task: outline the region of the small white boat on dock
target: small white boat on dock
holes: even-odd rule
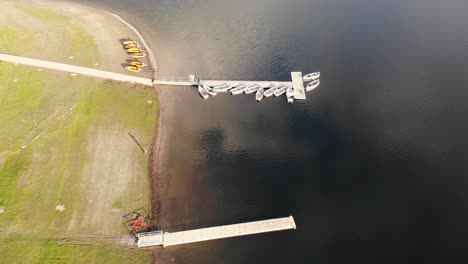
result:
[[[317,79],[313,81],[308,84],[305,89],[307,92],[311,91],[317,87],[319,86],[320,82],[320,81],[321,80]]]
[[[209,95],[205,89],[206,88],[203,88],[200,84],[198,87],[198,91],[200,95],[203,99],[208,99],[209,97]]]
[[[261,101],[264,95],[264,88],[262,87],[258,89],[256,93],[256,100],[257,102]]]
[[[251,94],[256,92],[260,87],[261,86],[257,84],[253,84],[251,85],[250,85],[246,88],[244,89],[244,93],[247,94]]]
[[[294,91],[292,87],[288,87],[286,93],[286,95],[288,103],[293,103],[294,101]]]
[[[306,82],[312,81],[318,79],[320,76],[320,72],[314,72],[303,76],[303,81]]]
[[[273,86],[271,87],[267,90],[264,92],[264,96],[267,97],[269,97],[273,95],[276,90],[277,90],[279,86]]]
[[[214,96],[217,94],[215,90],[211,87],[207,85],[202,85],[203,87],[209,95]]]
[[[237,95],[243,93],[244,90],[247,86],[245,84],[242,83],[238,85],[234,88],[230,90],[231,94],[233,95]]]
[[[281,95],[285,93],[287,91],[288,87],[287,85],[282,85],[278,86],[276,90],[273,93],[276,97]]]

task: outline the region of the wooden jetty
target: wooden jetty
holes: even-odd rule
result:
[[[137,246],[140,247],[156,246],[161,245],[165,247],[204,241],[211,240],[248,235],[277,231],[292,229],[296,229],[296,225],[292,216],[280,218],[258,221],[236,224],[197,229],[171,233],[167,232],[164,233],[160,232],[151,232],[138,234]]]

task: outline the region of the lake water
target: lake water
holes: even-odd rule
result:
[[[162,217],[161,226],[168,231],[227,224],[294,215],[298,230],[214,241],[158,250],[158,263],[411,263],[423,261],[432,263],[467,262],[468,218],[468,148],[468,1],[401,0],[391,1],[369,0],[259,0],[255,1],[187,0],[139,0],[98,0],[99,3],[133,21],[141,29],[155,51],[161,76],[185,76],[192,72],[201,78],[261,80],[288,80],[290,71],[322,71],[321,86],[307,95],[307,100],[288,105],[285,98],[266,98],[260,103],[255,102],[254,96],[235,96],[223,95],[203,101],[196,92],[186,88],[167,88],[162,97],[177,98],[167,103],[167,125],[165,157],[161,162],[161,172],[164,178],[161,188]]]

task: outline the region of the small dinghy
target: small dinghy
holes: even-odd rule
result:
[[[310,73],[304,76],[303,77],[303,81],[306,82],[312,81],[319,78],[320,76],[320,72],[312,72],[314,73]]]
[[[211,87],[207,85],[202,85],[203,87],[209,95],[214,96],[217,94],[215,90]]]
[[[321,80],[317,79],[313,81],[308,84],[305,89],[307,92],[311,91],[317,87],[319,86],[320,82],[320,81]]]
[[[247,86],[242,83],[238,85],[234,88],[230,90],[231,94],[233,95],[237,95],[243,93],[243,92],[246,87]]]
[[[288,87],[286,93],[286,95],[288,103],[293,103],[294,99],[294,91],[292,87]]]
[[[257,102],[261,101],[264,95],[264,88],[262,87],[258,89],[256,93],[256,100]]]
[[[276,90],[277,90],[279,86],[275,86],[274,85],[270,86],[270,88],[264,92],[264,96],[267,97],[269,97],[273,95]]]
[[[223,84],[221,84],[213,87],[214,91],[217,92],[226,92],[230,89],[232,88],[229,84],[225,83]]]
[[[122,42],[122,45],[126,46],[125,45],[135,44],[139,44],[137,42],[132,40],[130,40]]]
[[[141,52],[137,53],[131,53],[131,57],[136,58],[142,58],[146,56],[146,54]]]
[[[257,91],[260,87],[258,84],[253,84],[248,86],[244,89],[244,93],[247,94],[251,94]]]
[[[208,99],[209,97],[209,95],[205,89],[200,85],[198,87],[198,91],[200,95],[203,99]]]
[[[288,86],[286,85],[282,85],[278,86],[276,90],[275,90],[273,94],[277,97],[278,96],[279,96],[283,94],[287,91]]]
[[[127,53],[140,53],[142,52],[139,48],[135,47],[127,49],[126,48]]]

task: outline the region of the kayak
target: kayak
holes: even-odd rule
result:
[[[135,66],[139,68],[142,68],[146,65],[142,62],[138,61],[131,61],[129,64],[133,66]]]
[[[142,58],[146,56],[146,54],[141,52],[137,53],[131,53],[131,57],[136,58]]]
[[[130,48],[126,50],[128,53],[137,53],[142,51],[138,48],[136,47],[135,47],[131,48]]]
[[[127,66],[124,68],[128,71],[133,72],[140,72],[141,70],[142,69],[135,66],[129,65],[131,66]]]
[[[127,49],[136,47],[140,47],[139,46],[138,44],[127,44],[129,45],[125,45],[124,48]]]
[[[122,42],[122,45],[137,44],[137,42],[132,40],[130,40]]]

